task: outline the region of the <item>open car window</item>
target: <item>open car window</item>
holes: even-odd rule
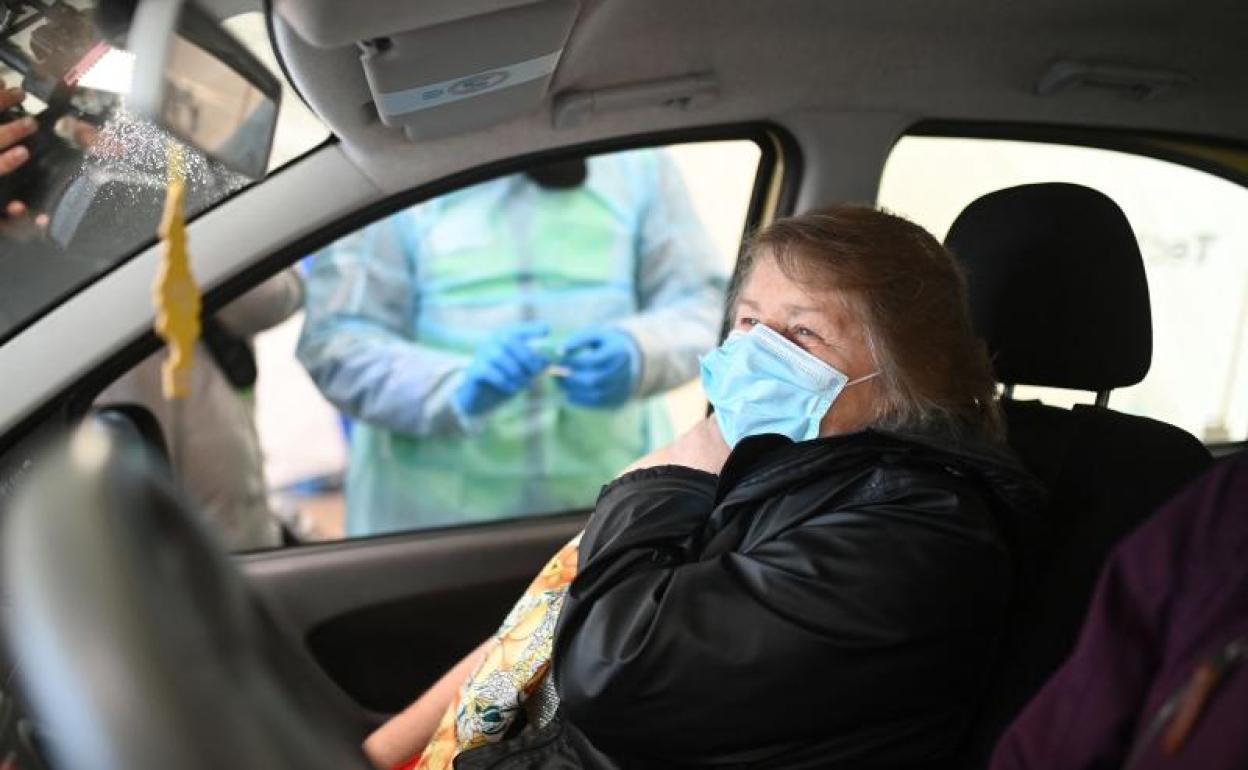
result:
[[[101,274],[107,272],[153,241],[164,206],[169,148],[174,139],[127,108],[128,54],[114,44],[119,34],[97,19],[93,1],[22,1],[5,3],[0,11],[0,78],[8,88],[22,86],[27,93],[23,103],[0,113],[0,124],[32,116],[40,125],[37,133],[25,141],[32,155],[19,169],[0,177],[0,208],[19,200],[29,213],[0,219],[0,343]],[[186,161],[187,216],[195,216],[248,184],[247,179],[178,142]],[[284,93],[269,169],[297,157],[326,139],[328,132],[283,82]],[[263,15],[259,10],[230,19],[226,25],[280,78],[269,43]]]
[[[257,420],[274,510],[303,537],[334,539],[472,524],[589,509],[602,486],[631,462],[707,414],[696,358],[717,343],[728,277],[732,274],[760,164],[760,146],[745,140],[694,143],[609,153],[490,180],[400,211],[310,255],[302,264],[307,312],[258,338]],[[500,344],[522,344],[544,356],[547,364],[535,377],[518,376],[509,395],[467,381],[509,361],[494,355]],[[638,355],[614,369],[615,353],[630,344]],[[580,370],[577,348],[600,356]],[[386,366],[392,376],[377,380],[375,366]],[[602,375],[581,389],[575,380]]]
[[[943,238],[960,211],[983,194],[1017,185],[1045,182],[1065,182],[1085,185],[1106,194],[1121,207],[1136,234],[1144,261],[1152,307],[1153,353],[1151,370],[1141,383],[1112,393],[1110,408],[1178,425],[1212,446],[1248,440],[1248,189],[1203,171],[1163,160],[1104,149],[1041,142],[935,136],[906,136],[896,145],[884,171],[879,197],[880,205],[906,216]],[[1019,386],[1014,397],[1065,406],[1093,400],[1095,394]]]
[[[726,293],[758,180],[768,166],[757,142],[737,139],[628,150],[551,162],[468,186],[395,212],[315,251],[206,319],[204,339],[197,350],[190,401],[179,416],[159,396],[159,355],[145,361],[101,393],[96,404],[145,404],[161,422],[187,490],[235,549],[258,549],[287,542],[389,534],[587,510],[603,486],[630,464],[706,415],[697,359],[719,342]]]

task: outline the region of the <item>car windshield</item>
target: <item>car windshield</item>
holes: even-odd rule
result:
[[[133,59],[117,45],[124,35],[107,13],[97,10],[95,0],[0,0],[0,79],[6,89],[21,87],[26,94],[19,104],[11,91],[0,95],[0,126],[11,126],[28,117],[35,118],[37,129],[19,141],[27,148],[27,160],[9,173],[0,173],[0,343],[83,286],[113,268],[154,240],[165,202],[168,158],[173,145],[182,149],[186,183],[186,215],[195,216],[248,184],[249,180],[174,140],[169,134],[128,110],[124,93],[129,80],[126,66]],[[284,92],[269,170],[302,154],[326,139],[328,132],[283,82]],[[262,12],[258,10],[228,19],[224,25],[278,75]],[[0,152],[17,145],[11,141]]]

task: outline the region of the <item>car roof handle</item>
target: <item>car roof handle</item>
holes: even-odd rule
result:
[[[712,75],[704,73],[592,90],[562,92],[555,97],[552,108],[553,125],[557,129],[575,128],[588,122],[594,115],[643,108],[675,109],[684,111],[702,108],[715,101],[719,94],[718,82]]]
[[[1146,68],[1112,62],[1089,62],[1070,60],[1059,60],[1052,63],[1035,85],[1035,94],[1046,97],[1081,88],[1095,88],[1117,92],[1124,97],[1138,101],[1149,101],[1176,93],[1192,81],[1189,75],[1176,71],[1154,68]]]

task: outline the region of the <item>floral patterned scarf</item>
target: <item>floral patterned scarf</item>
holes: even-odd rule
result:
[[[417,770],[451,770],[454,758],[463,751],[501,740],[512,727],[525,705],[543,687],[549,671],[555,625],[569,585],[576,573],[580,535],[577,535],[548,562],[515,605],[489,643],[484,659],[467,679],[440,722],[431,740],[415,766]]]

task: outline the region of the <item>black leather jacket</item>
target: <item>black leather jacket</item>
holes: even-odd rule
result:
[[[634,471],[604,488],[580,547],[580,569],[561,614],[552,661],[562,716],[546,728],[460,755],[456,770],[675,767],[932,767],[951,752],[976,712],[989,659],[1024,569],[1014,544],[1032,535],[1044,493],[1008,453],[986,445],[868,431],[795,444],[778,436],[753,437],[736,447],[719,477],[675,465]]]

